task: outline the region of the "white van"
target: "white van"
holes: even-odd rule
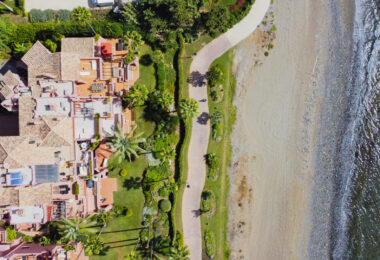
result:
[[[92,4],[99,7],[109,6],[113,6],[115,4],[115,0],[92,0]]]

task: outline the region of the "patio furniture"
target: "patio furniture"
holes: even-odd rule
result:
[[[103,83],[96,83],[92,84],[90,88],[92,92],[98,93],[106,89],[106,88]]]

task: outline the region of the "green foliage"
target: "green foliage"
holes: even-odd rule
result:
[[[78,8],[74,8],[72,14],[76,21],[83,22],[90,19],[92,15],[90,11],[84,7],[76,7]]]
[[[211,88],[210,93],[211,99],[215,102],[219,100],[220,96],[220,91],[219,89],[214,87],[215,88]]]
[[[222,69],[217,65],[213,65],[206,74],[206,78],[210,87],[214,87],[215,86],[223,83],[224,82],[224,78]]]
[[[96,42],[99,40],[100,36],[101,35],[97,33],[96,35],[95,33],[94,40]]]
[[[28,15],[30,23],[41,22],[46,22],[51,21],[55,19],[55,14],[53,10],[49,9],[43,11],[39,9],[31,9]]]
[[[13,227],[9,226],[6,229],[7,237],[7,241],[10,242],[17,238],[17,233],[15,229]]]
[[[207,256],[211,258],[212,260],[215,256],[215,252],[216,254],[215,247],[215,234],[208,230],[207,229],[204,233],[204,240],[206,251]]]
[[[218,6],[206,14],[205,17],[204,22],[205,20],[205,26],[206,30],[211,36],[215,37],[218,33],[223,32],[224,32],[228,29],[229,25],[230,14],[227,9],[227,8],[219,6]]]
[[[213,207],[213,203],[215,199],[214,195],[212,192],[208,191],[203,191],[202,194],[201,198],[201,202],[200,209],[201,213],[206,213],[211,211]]]
[[[26,52],[31,48],[31,43],[21,43],[23,44],[18,43],[14,43],[13,54],[13,56],[17,59],[21,59]]]
[[[125,100],[129,106],[129,107],[142,106],[148,98],[149,91],[145,85],[138,84],[134,84],[130,89],[126,97],[125,96]]]
[[[142,36],[136,31],[128,31],[123,37],[125,42],[129,42],[129,52],[133,52],[134,53],[138,52],[138,48],[142,46],[144,43],[143,39],[142,41]]]
[[[132,27],[138,25],[137,12],[136,8],[134,7],[136,6],[129,2],[122,7],[121,12],[120,12],[124,20],[124,22],[128,24]]]
[[[100,142],[101,141],[97,141],[93,143],[92,142],[90,149],[92,151],[93,151],[99,146]]]
[[[206,162],[208,166],[211,170],[213,170],[217,169],[217,168],[219,164],[219,162],[218,158],[215,153],[210,153],[206,155]]]
[[[121,23],[115,22],[110,22],[110,21],[106,19],[103,19],[99,20],[92,20],[90,23],[94,30],[103,37],[108,38],[121,38],[123,35],[123,26]],[[89,36],[90,36],[94,35],[90,28],[90,32]],[[86,29],[89,26],[85,26]],[[83,36],[85,35],[81,35],[79,36]]]
[[[151,39],[155,41],[154,36],[158,34],[162,35],[170,31],[190,31],[197,28],[196,25],[200,20],[200,14],[199,9],[201,1],[199,0],[184,0],[162,1],[141,0],[137,7],[141,16],[139,17],[140,23],[144,30],[149,33]]]
[[[6,18],[2,16],[0,16],[0,61],[5,57],[11,52],[11,48],[9,46],[11,42],[10,39],[12,34],[14,33],[15,27],[8,18]]]
[[[34,237],[26,235],[23,235],[21,239],[24,243],[25,242],[29,243],[34,241]]]
[[[174,104],[174,96],[166,92],[157,91],[153,91],[149,96],[149,108],[155,111],[162,112],[168,112],[173,108]]]
[[[179,115],[184,121],[188,121],[190,120],[199,114],[199,104],[193,99],[182,99],[179,103],[178,111]]]
[[[216,141],[218,142],[221,141],[222,137],[221,138],[222,134],[222,128],[221,124],[217,123],[219,124],[212,124],[212,138]]]
[[[158,62],[156,66],[157,66],[157,76],[158,90],[163,91],[164,91],[165,87],[166,76],[164,63],[162,62]]]
[[[163,147],[160,151],[156,152],[156,154],[157,158],[161,160],[163,162],[170,162],[175,159],[176,155],[175,149],[169,146],[170,147]]]
[[[71,18],[71,14],[70,10],[61,9],[57,11],[56,19],[59,21],[69,21]]]
[[[84,243],[85,250],[85,254],[89,256],[95,255],[99,255],[104,254],[104,253],[106,250],[106,248],[103,242],[104,241],[101,241],[99,237],[95,236],[91,236],[86,239]]]
[[[220,141],[222,137],[221,138],[222,132],[222,125],[221,125],[223,118],[223,114],[219,111],[215,111],[217,112],[212,113],[210,117],[212,128],[212,138],[217,141]]]
[[[98,229],[94,227],[97,223],[97,222],[93,220],[93,216],[92,215],[88,215],[88,216],[84,218],[68,219],[64,218],[59,222],[57,224],[58,232],[62,239],[65,239],[69,241],[73,240],[78,241],[84,241],[88,235],[95,234],[98,230]]]
[[[46,246],[51,244],[52,242],[50,238],[45,236],[41,236],[43,237],[39,237],[38,241],[41,246]]]
[[[182,59],[184,48],[184,44],[185,46],[183,35],[180,33],[178,33],[178,46],[179,44],[177,59],[177,88],[179,89],[183,86],[184,82],[184,78],[183,77],[184,73],[183,68],[183,63]]]
[[[133,214],[133,212],[131,208],[127,208],[125,212],[125,216],[127,217],[131,217]]]
[[[157,64],[163,61],[164,56],[163,55],[162,51],[158,49],[154,51],[153,52],[150,56],[152,61],[152,62]]]
[[[44,42],[43,41],[44,46],[48,48],[50,51],[55,52],[56,52],[57,48],[57,44],[51,40],[49,39],[47,40]]]
[[[120,176],[125,177],[127,176],[127,171],[124,167],[120,172],[120,174],[119,172]]]
[[[171,202],[168,200],[163,199],[163,200],[160,201],[159,204],[160,209],[164,212],[169,212],[171,209]]]
[[[136,59],[136,54],[132,53],[134,52],[130,52],[125,56],[124,61],[125,64],[129,64],[130,63]]]
[[[212,124],[221,124],[223,119],[223,114],[219,111],[217,111],[213,113],[210,116],[210,120]]]
[[[79,195],[79,185],[80,184],[76,183],[74,185],[74,193],[75,195]]]
[[[119,164],[124,160],[132,161],[133,156],[138,157],[140,153],[145,152],[145,150],[139,146],[147,140],[141,137],[143,133],[135,134],[135,131],[138,125],[134,125],[130,132],[126,135],[121,130],[118,126],[115,132],[115,136],[110,139],[107,143],[115,152],[113,155],[117,160]]]

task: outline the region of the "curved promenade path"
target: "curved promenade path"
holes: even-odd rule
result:
[[[190,92],[190,97],[199,102],[200,116],[193,120],[191,137],[188,154],[188,166],[189,164],[187,183],[190,187],[185,189],[183,198],[182,209],[182,214],[183,228],[185,243],[189,248],[191,260],[202,260],[202,241],[200,217],[199,212],[201,196],[205,181],[206,173],[206,168],[204,156],[207,152],[210,129],[209,119],[207,120],[209,111],[208,106],[208,102],[200,102],[198,100],[207,99],[207,88],[201,84],[208,69],[212,62],[232,47],[252,34],[264,17],[270,5],[270,0],[256,0],[247,16],[228,31],[212,41],[201,49],[195,57],[190,68],[191,77]]]

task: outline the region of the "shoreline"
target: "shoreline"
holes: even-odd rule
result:
[[[326,257],[330,254],[330,247],[317,234],[327,238],[331,235],[330,216],[331,198],[327,198],[315,206],[313,200],[324,191],[324,187],[315,188],[320,182],[314,177],[322,170],[319,166],[321,153],[322,135],[321,122],[326,114],[326,107],[333,108],[326,98],[331,91],[338,93],[336,87],[345,80],[335,80],[329,71],[337,64],[340,52],[332,60],[330,55],[339,49],[328,49],[337,47],[338,37],[347,34],[346,28],[338,26],[350,20],[348,13],[352,12],[352,6],[344,4],[340,7],[334,6],[336,12],[343,12],[339,22],[330,11],[328,4],[298,0],[291,4],[278,1],[274,4],[275,22],[277,28],[275,46],[270,52],[268,57],[264,57],[259,33],[255,33],[235,48],[234,71],[237,83],[234,103],[237,108],[237,119],[232,135],[233,155],[229,172],[230,179],[228,239],[231,245],[231,259],[295,259],[321,256]],[[325,234],[315,233],[316,223],[324,223]],[[334,150],[324,151],[332,155]],[[342,34],[334,35],[335,30]],[[344,67],[339,73],[346,71]]]

